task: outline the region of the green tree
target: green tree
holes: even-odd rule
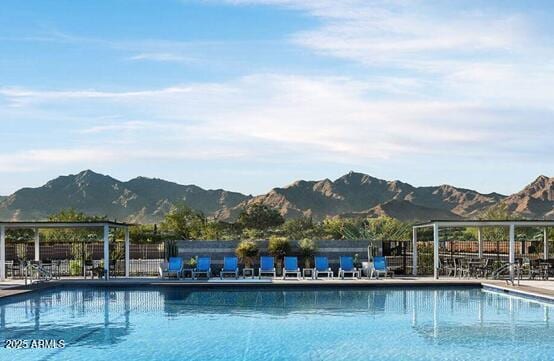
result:
[[[344,230],[352,221],[337,216],[335,217],[329,217],[324,220],[321,225],[322,229],[323,237],[327,239],[344,239]]]
[[[405,241],[411,239],[411,225],[409,224],[390,217],[383,216],[383,217],[365,219],[359,222],[355,222],[355,221],[343,224],[341,231],[342,238],[353,239],[359,239],[381,241]]]
[[[508,211],[507,205],[503,204],[500,204],[489,208],[480,214],[479,219],[484,220],[512,220],[519,218]],[[509,235],[509,231],[508,227],[484,227],[482,230],[482,236],[484,240],[491,241],[503,241],[508,239]]]
[[[166,238],[164,234],[159,231],[156,224],[144,224],[138,225],[129,228],[130,239],[135,243],[146,243],[161,242]]]
[[[203,231],[206,223],[206,219],[202,213],[193,210],[184,204],[176,204],[165,216],[160,226],[161,231],[165,232],[167,235],[183,239],[201,239],[203,235]]]
[[[103,234],[103,231],[97,227],[92,228],[70,229],[50,229],[41,231],[44,235],[44,241],[67,242],[72,242],[93,241],[101,239]],[[53,214],[48,217],[48,220],[54,222],[90,222],[107,220],[107,216],[101,216],[89,215],[71,208],[67,209],[64,209],[57,213]]]
[[[254,204],[243,209],[238,218],[238,223],[245,228],[251,228],[261,230],[267,230],[282,225],[284,222],[284,218],[278,211],[263,204]]]
[[[311,217],[299,217],[301,218],[291,219],[286,221],[280,228],[282,235],[291,239],[297,240],[305,238],[309,238],[314,237],[315,233],[315,227],[313,221]]]

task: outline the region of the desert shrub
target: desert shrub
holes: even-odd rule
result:
[[[303,238],[305,239],[300,240],[298,244],[298,247],[304,259],[304,263],[306,268],[309,268],[311,265],[311,260],[317,250],[317,247],[314,240],[307,238]]]
[[[259,254],[259,249],[256,243],[252,241],[248,240],[244,240],[238,244],[237,248],[236,248],[235,252],[240,261],[244,263],[245,267],[249,268],[253,264],[254,260]]]

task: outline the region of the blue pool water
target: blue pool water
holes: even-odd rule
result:
[[[462,360],[554,360],[554,306],[486,291],[476,288],[297,289],[193,290],[178,287],[133,289],[95,288],[61,288],[33,293],[22,297],[0,302],[0,340],[13,339],[64,339],[66,347],[53,349],[0,349],[0,360],[167,360]]]

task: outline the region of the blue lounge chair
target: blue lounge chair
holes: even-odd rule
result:
[[[338,276],[343,279],[345,278],[345,274],[351,274],[353,279],[354,278],[359,278],[359,271],[354,267],[353,262],[353,258],[349,256],[340,256],[340,265],[339,272]]]
[[[380,274],[384,274],[386,279],[386,275],[391,275],[392,278],[393,273],[388,266],[388,264],[386,258],[382,256],[376,256],[373,260],[373,264],[371,268],[371,273],[370,277],[373,278],[374,274],[378,280]]]
[[[324,256],[316,256],[315,259],[315,265],[313,273],[314,279],[318,279],[320,275],[326,275],[326,277],[333,279],[333,272],[329,266],[328,258]]]
[[[193,279],[197,279],[199,274],[205,274],[207,278],[210,278],[211,274],[211,258],[209,257],[198,257],[197,264],[196,268],[192,271],[192,277]]]
[[[259,273],[258,273],[260,280],[263,274],[270,274],[273,276],[271,277],[276,277],[276,270],[274,264],[274,257],[268,256],[263,256],[260,258],[260,262]]]
[[[234,275],[234,276],[237,280],[239,276],[238,259],[236,256],[225,256],[224,258],[224,262],[223,267],[220,272],[220,278],[223,279],[225,274],[229,274]]]
[[[288,274],[293,274],[298,279],[300,279],[300,273],[301,275],[300,269],[298,266],[298,258],[289,256],[290,257],[284,257],[284,265],[282,273],[283,275],[283,279],[287,279],[286,278]]]
[[[167,267],[164,271],[162,268],[162,279],[166,274],[168,278],[172,275],[174,275],[178,278],[180,278],[182,274],[183,266],[183,261],[182,257],[170,257],[167,264]]]

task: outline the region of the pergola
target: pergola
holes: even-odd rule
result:
[[[15,221],[11,222],[0,222],[0,281],[5,280],[6,264],[5,250],[6,240],[6,229],[33,229],[35,234],[34,242],[35,250],[35,261],[40,261],[40,250],[39,229],[54,229],[52,228],[65,229],[99,228],[103,229],[103,242],[105,279],[109,280],[109,234],[110,228],[119,228],[124,230],[125,236],[125,277],[129,277],[129,227],[131,224],[112,221],[94,221],[72,222],[40,221],[33,222],[21,221]]]
[[[433,272],[435,280],[439,278],[439,230],[447,228],[468,227],[477,228],[478,242],[478,250],[479,258],[482,258],[483,252],[483,240],[481,236],[481,229],[487,227],[507,227],[509,230],[509,254],[510,274],[512,278],[514,274],[515,252],[515,228],[525,227],[532,228],[543,228],[543,248],[544,258],[548,258],[549,250],[548,250],[547,227],[554,227],[554,220],[431,220],[413,226],[413,251],[412,255],[413,261],[413,267],[412,274],[417,276],[417,233],[418,229],[429,228],[433,228]]]

